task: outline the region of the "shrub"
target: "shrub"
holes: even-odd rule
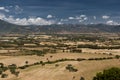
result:
[[[2,63],[0,63],[0,68],[3,68],[4,66],[4,64]]]
[[[105,70],[102,72],[97,73],[95,77],[93,77],[93,80],[120,80],[120,68],[111,68],[106,70]]]
[[[82,61],[87,59],[81,58],[77,58],[77,61]]]
[[[29,62],[27,61],[25,61],[25,63],[27,66]]]
[[[18,71],[17,71],[13,74],[16,75],[17,78],[20,72]]]
[[[7,78],[8,74],[3,74],[2,73],[1,78]]]
[[[4,67],[1,69],[5,72],[7,69],[8,71],[8,67]]]
[[[80,80],[85,80],[84,77],[81,77]]]
[[[40,64],[41,63],[37,62],[35,63],[33,64],[36,65]]]
[[[66,67],[67,70],[69,70],[69,72],[77,72],[78,70],[74,68],[71,64],[68,64]]]
[[[0,70],[0,76],[3,72],[2,68],[1,67]]]
[[[58,67],[59,65],[60,64],[55,64],[55,67]]]
[[[11,64],[13,65],[9,65],[8,67],[10,70],[11,74],[14,74],[15,73],[17,68],[16,64]]]
[[[120,56],[118,55],[116,55],[115,58],[118,59],[120,58]]]

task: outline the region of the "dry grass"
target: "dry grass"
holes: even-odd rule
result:
[[[86,80],[92,80],[92,77],[98,72],[108,68],[116,66],[116,67],[120,66],[119,60],[107,60],[103,61],[87,61],[79,62],[75,61],[74,63],[73,61],[67,62],[69,61],[65,62],[57,63],[61,66],[55,67],[55,64],[48,65],[42,66],[38,65],[40,66],[34,66],[26,69],[22,71],[21,72],[21,73],[18,78],[14,77],[13,77],[5,80],[79,80],[81,76],[85,77]],[[66,64],[71,64],[76,68],[78,69],[78,72],[70,72],[65,69],[65,67],[68,65]],[[72,79],[73,76],[75,76],[75,79]]]
[[[18,52],[20,50],[0,50],[0,53],[5,53],[14,52]]]
[[[20,70],[20,74],[19,77],[17,77],[13,75],[10,74],[7,79],[1,79],[0,77],[0,80],[79,80],[81,76],[85,77],[86,80],[92,80],[92,78],[96,73],[105,69],[108,68],[116,66],[120,66],[120,61],[118,59],[114,59],[110,60],[94,61],[86,61],[88,60],[79,62],[77,61],[70,61],[55,63],[60,65],[57,67],[55,67],[55,64],[47,64],[44,66],[39,65],[30,67],[26,69],[22,70]],[[31,64],[32,64],[36,62],[43,61],[47,61],[47,57],[50,61],[52,61],[64,58],[71,59],[84,58],[88,59],[89,58],[95,58],[106,57],[110,57],[110,55],[100,54],[84,53],[58,53],[54,54],[46,54],[44,57],[40,56],[0,56],[0,62],[1,62],[7,65],[12,64],[17,64],[19,66],[25,65],[25,61],[28,61],[30,65]],[[64,68],[69,64],[72,64],[74,67],[78,69],[78,72],[70,72]],[[75,77],[75,79],[71,79],[73,78],[74,75]],[[50,57],[51,56],[53,57]]]
[[[114,49],[110,50],[106,49],[91,49],[86,48],[82,49],[83,52],[90,53],[107,53],[107,54],[111,53],[115,55],[120,55],[120,49]]]
[[[70,59],[85,58],[85,59],[92,58],[97,58],[106,57],[110,57],[110,55],[96,54],[82,53],[57,53],[55,54],[47,54],[43,57],[44,56],[0,56],[0,62],[5,64],[8,65],[13,64],[17,64],[19,66],[25,65],[25,61],[28,61],[30,65],[31,64],[32,64],[36,62],[43,61],[47,61],[47,59],[51,61],[55,61],[56,60],[65,58]]]

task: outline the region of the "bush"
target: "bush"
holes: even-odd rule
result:
[[[18,71],[17,71],[13,74],[16,75],[17,78],[20,72]]]
[[[0,63],[0,68],[3,68],[4,66],[4,64],[2,63]]]
[[[1,67],[0,70],[0,76],[3,72],[2,68]]]
[[[8,75],[7,74],[3,74],[2,73],[1,78],[7,78]]]
[[[69,70],[69,72],[77,72],[78,70],[74,68],[71,64],[68,64],[66,67],[67,70]]]
[[[118,55],[116,55],[115,58],[118,59],[120,58],[120,56]]]
[[[84,77],[81,77],[80,80],[85,80]]]
[[[59,65],[60,64],[55,64],[55,67],[58,67]]]
[[[87,59],[81,58],[77,58],[77,61],[82,61]]]
[[[11,74],[15,74],[17,68],[16,64],[11,64],[13,65],[9,65],[8,67],[10,70]]]
[[[112,69],[105,70],[102,72],[97,73],[95,77],[93,77],[93,80],[120,80],[120,68],[110,68]]]

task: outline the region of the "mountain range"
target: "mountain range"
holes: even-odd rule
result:
[[[82,24],[63,24],[59,25],[55,24],[51,25],[38,25],[40,26],[36,25],[28,25],[26,26],[18,25],[6,22],[7,21],[0,20],[0,33],[16,33],[23,34],[34,33],[49,34],[72,34],[87,33],[103,33],[101,32],[108,33],[120,33],[120,25],[114,25],[98,24],[86,24],[88,25]]]

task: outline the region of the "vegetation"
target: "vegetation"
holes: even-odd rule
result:
[[[86,45],[78,45],[78,48],[85,48],[98,49],[120,49],[120,46],[110,46],[112,47],[106,46],[102,46],[94,45],[90,44],[92,45],[88,44],[84,44]]]
[[[83,67],[87,65],[86,62],[89,62],[93,64],[95,64],[91,62],[100,63],[103,61],[103,64],[109,61],[111,61],[111,62],[115,60],[117,62],[119,61],[120,57],[118,50],[120,49],[120,40],[119,36],[118,36],[114,38],[111,34],[108,36],[107,35],[109,34],[102,35],[104,34],[92,34],[94,33],[88,34],[53,34],[45,35],[41,34],[37,33],[39,34],[29,34],[20,36],[20,35],[15,39],[11,39],[11,35],[9,38],[9,35],[4,35],[0,37],[0,46],[1,52],[3,49],[3,53],[0,53],[0,55],[5,56],[5,59],[9,57],[10,57],[14,58],[14,56],[19,56],[20,58],[20,62],[22,62],[25,64],[21,66],[17,66],[16,64],[10,64],[12,65],[7,64],[7,66],[2,63],[0,63],[0,77],[2,78],[6,78],[10,75],[9,74],[17,76],[19,76],[20,71],[22,71],[24,75],[24,71],[26,71],[27,70],[22,70],[33,66],[40,65],[41,68],[45,69],[50,67],[50,69],[56,68],[55,70],[61,68],[61,64],[65,63],[66,66],[64,66],[65,71],[70,73],[70,75],[79,70],[79,68],[82,69],[81,67],[83,66]],[[105,73],[103,72],[96,74],[96,76],[92,79],[95,80],[99,80],[98,76],[99,77]],[[83,65],[79,65],[79,67],[71,65],[73,62],[78,63],[76,65],[84,63]],[[84,77],[80,77],[79,80],[83,80],[87,79],[86,75],[85,73]],[[73,77],[73,79],[71,80],[77,80],[75,79],[79,76],[72,75]],[[16,52],[12,52],[12,50],[17,50]],[[34,58],[32,59],[31,60],[31,55]],[[92,71],[94,67],[92,64]],[[4,58],[2,60],[4,63]],[[35,44],[35,46],[33,45],[30,44]],[[4,50],[6,50],[5,54],[4,51]],[[105,36],[107,36],[107,37],[103,37]],[[114,48],[115,50],[115,51],[113,50]],[[9,58],[10,61],[11,58]],[[30,60],[28,59],[29,57],[30,59]],[[86,67],[89,68],[89,67],[90,66]],[[78,73],[74,73],[76,74],[78,74]],[[111,64],[106,64],[109,65]],[[6,39],[7,37],[7,41]],[[59,56],[60,54],[60,58]]]
[[[85,80],[85,78],[83,77],[81,77],[80,80]]]
[[[12,72],[10,73],[15,75],[18,76],[20,72],[15,70],[17,70],[17,68],[16,64],[12,64],[7,66],[7,67],[3,65],[5,64],[1,63],[0,64],[0,72],[1,78],[7,78],[8,74],[5,74],[5,71],[10,70],[8,71]]]
[[[77,72],[79,70],[77,69],[76,69],[70,64],[69,63],[66,67],[67,70],[69,70],[69,72]]]
[[[94,76],[93,80],[120,80],[120,68],[114,68],[116,67],[105,70],[102,72],[97,73],[95,77]]]

